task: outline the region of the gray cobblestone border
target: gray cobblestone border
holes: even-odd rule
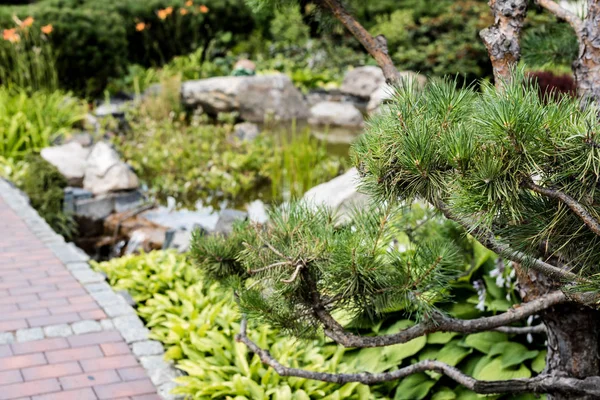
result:
[[[4,179],[0,178],[0,195],[35,235],[39,239],[57,256],[71,273],[96,301],[109,318],[98,321],[94,320],[84,320],[69,324],[52,325],[41,328],[20,329],[15,332],[0,333],[0,344],[31,341],[54,337],[64,337],[108,330],[118,330],[130,347],[132,352],[139,361],[156,387],[160,397],[165,400],[181,399],[169,393],[176,385],[172,380],[182,374],[163,358],[164,348],[160,342],[148,339],[149,332],[130,304],[131,300],[126,293],[116,294],[107,282],[104,275],[91,269],[88,255],[72,243],[68,243],[48,225],[30,205],[26,196]]]

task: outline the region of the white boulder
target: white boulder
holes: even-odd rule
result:
[[[310,116],[308,122],[313,125],[326,125],[350,127],[358,127],[362,126],[364,122],[362,113],[351,103],[344,103],[325,101],[314,105],[310,110]]]
[[[42,149],[41,154],[42,157],[51,164],[55,166],[64,177],[67,178],[69,185],[74,186],[81,186],[84,177],[86,166],[86,159],[90,153],[90,148],[85,148],[79,143],[75,142],[71,142],[66,144]]]
[[[116,191],[134,189],[138,187],[139,182],[137,177],[127,164],[121,161],[116,151],[106,143],[99,141],[92,149],[87,159],[87,164],[83,182],[84,188],[90,191],[95,195]]]

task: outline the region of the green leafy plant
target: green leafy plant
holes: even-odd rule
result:
[[[38,91],[33,92],[23,89],[0,86],[0,156],[19,159],[30,153],[39,152],[42,148],[47,147],[55,140],[70,133],[74,125],[82,121],[85,116],[86,108],[84,103],[68,94],[59,91],[51,92]]]
[[[57,169],[38,155],[28,155],[21,165],[25,167],[25,170],[20,172],[20,177],[17,183],[19,188],[25,192],[29,198],[32,207],[36,209],[42,218],[44,218],[54,231],[62,235],[67,239],[71,239],[77,231],[77,226],[73,216],[63,211],[64,188],[68,185],[67,181]]]

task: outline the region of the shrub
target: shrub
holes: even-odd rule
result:
[[[19,159],[27,154],[41,151],[42,148],[47,147],[56,139],[70,132],[74,125],[84,119],[86,109],[85,104],[65,93],[58,91],[50,93],[42,92],[30,92],[24,89],[0,87],[0,156]]]
[[[38,155],[29,155],[24,159],[26,168],[20,177],[19,188],[27,194],[30,200],[31,204],[46,221],[51,226],[54,231],[69,239],[76,233],[76,224],[72,216],[63,211],[63,204],[64,194],[63,190],[67,185],[67,181],[57,169]]]

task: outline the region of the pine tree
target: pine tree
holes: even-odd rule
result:
[[[362,190],[376,200],[373,208],[356,211],[349,223],[339,224],[331,212],[297,203],[274,210],[267,225],[239,224],[229,237],[195,237],[192,255],[212,279],[227,280],[235,287],[243,318],[239,339],[280,374],[340,383],[355,382],[370,384],[400,379],[419,372],[432,371],[443,374],[476,393],[547,393],[551,399],[600,399],[600,314],[597,310],[600,295],[600,193],[596,192],[600,175],[600,125],[598,118],[594,57],[588,57],[593,48],[580,52],[574,66],[580,98],[541,98],[533,84],[516,65],[520,58],[519,34],[527,12],[527,0],[489,0],[496,22],[481,33],[494,68],[495,85],[483,82],[481,88],[459,87],[452,80],[431,80],[423,89],[401,79],[387,54],[384,38],[372,38],[338,0],[315,0],[316,4],[339,19],[377,61],[389,82],[397,85],[394,99],[382,113],[369,121],[366,131],[353,147],[352,156],[362,178]],[[325,335],[346,348],[382,347],[405,342],[432,332],[474,333],[507,328],[533,315],[539,315],[545,325],[548,352],[546,369],[535,378],[500,381],[479,381],[440,361],[426,360],[387,373],[322,373],[284,366],[245,334],[248,320],[271,324],[294,336]],[[456,266],[464,262],[463,240],[466,233],[515,267],[523,303],[502,314],[467,320],[451,318],[435,305],[449,298],[448,284],[459,277]],[[432,219],[445,219],[437,233],[415,234],[410,251],[392,246],[406,208],[417,202],[430,210]],[[414,316],[419,323],[396,333],[364,337],[348,327],[397,309]],[[552,1],[538,0],[539,4],[575,26],[583,26],[578,34],[583,47],[590,46],[599,1],[590,0],[586,20],[577,19]],[[260,1],[262,6],[275,5],[276,1]]]

